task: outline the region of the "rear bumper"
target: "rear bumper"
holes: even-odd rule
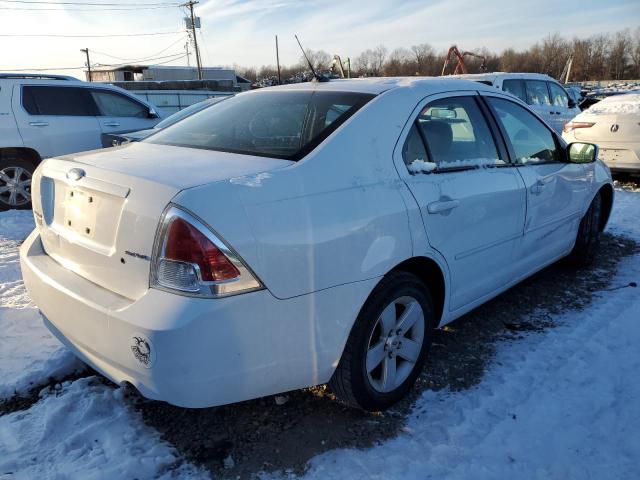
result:
[[[84,361],[118,384],[129,382],[146,397],[185,407],[204,407],[226,404],[322,383],[329,380],[338,361],[352,324],[362,303],[377,280],[359,282],[287,300],[278,300],[265,290],[219,299],[196,299],[150,289],[138,300],[132,301],[98,286],[62,267],[44,252],[38,232],[34,230],[21,247],[21,265],[25,284],[32,299],[39,307],[50,331]],[[331,319],[320,323],[320,318]]]
[[[600,159],[613,171],[640,171],[640,145],[620,142],[600,142],[598,144],[600,151]]]

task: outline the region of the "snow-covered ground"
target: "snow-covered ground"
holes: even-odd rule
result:
[[[42,323],[36,307],[30,301],[23,284],[20,271],[18,249],[20,243],[34,227],[33,218],[31,211],[12,211],[0,213],[0,326],[2,333],[0,344],[0,399],[10,396],[16,392],[24,392],[33,386],[46,381],[48,377],[60,377],[84,366],[54,338],[49,333]]]
[[[640,456],[640,320],[640,288],[621,288],[602,292],[586,310],[567,313],[556,318],[557,327],[541,333],[533,333],[518,341],[501,343],[479,386],[460,392],[426,392],[417,403],[401,435],[368,450],[335,450],[312,459],[306,478],[324,478],[577,479],[637,479]],[[108,386],[91,376],[60,384],[54,391],[44,389],[39,400],[31,408],[0,416],[0,478],[122,478],[207,477],[204,473],[177,458],[177,453],[128,406],[121,389]],[[0,383],[0,398],[9,396],[15,390],[24,391],[31,385],[45,385],[49,376],[72,372],[79,364],[45,330],[21,283],[17,254],[18,244],[33,226],[29,212],[0,213]],[[609,230],[640,240],[640,192],[618,190]],[[640,255],[626,259],[612,284],[621,286],[640,281]]]
[[[106,386],[91,376],[62,384],[52,394],[43,390],[40,400],[28,410],[0,416],[0,479],[62,479],[71,478],[94,479],[112,479],[195,478],[208,476],[177,459],[172,447],[160,440],[158,433],[144,425],[138,414],[131,412],[122,399],[122,390]],[[0,354],[0,399],[10,397],[15,391],[23,392],[46,384],[49,377],[60,377],[85,367],[51,335],[42,323],[36,307],[30,302],[21,279],[18,252],[19,244],[33,228],[33,218],[30,211],[0,212]]]
[[[178,461],[172,448],[160,440],[158,433],[146,427],[138,416],[129,411],[123,402],[122,389],[105,386],[94,377],[87,377],[60,385],[54,393],[45,394],[39,402],[29,409],[0,417],[0,478],[23,479],[61,479],[76,478],[85,480],[118,479],[192,478],[207,477],[193,467]]]

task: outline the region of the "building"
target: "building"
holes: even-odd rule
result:
[[[86,79],[97,82],[127,82],[150,81],[154,82],[175,81],[191,81],[198,80],[197,68],[188,66],[164,66],[142,65],[126,65],[114,68],[99,67],[91,70],[91,79],[89,79],[89,72],[85,71]],[[206,67],[203,70],[203,80],[216,81],[220,87],[243,91],[250,89],[251,85],[250,81],[236,74],[234,69]]]

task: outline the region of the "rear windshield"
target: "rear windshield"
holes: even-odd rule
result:
[[[350,92],[316,91],[282,91],[272,90],[239,95],[214,105],[163,130],[146,140],[150,143],[180,146],[293,160],[301,159],[375,95]]]

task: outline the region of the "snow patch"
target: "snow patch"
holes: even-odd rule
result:
[[[272,174],[266,173],[260,173],[256,175],[236,177],[230,179],[230,183],[240,185],[251,187],[261,187],[263,180],[265,180],[272,177]]]
[[[28,410],[17,412],[0,417],[0,477],[9,476],[13,479],[56,479],[61,478],[104,479],[209,478],[206,474],[186,464],[174,469],[177,459],[174,449],[160,440],[159,434],[145,426],[139,416],[128,409],[122,399],[123,389],[114,389],[99,382],[96,377],[88,377],[72,382],[66,382],[54,393],[44,395],[42,399]]]
[[[420,159],[416,159],[408,165],[408,170],[412,173],[426,173],[434,171],[437,167],[436,163],[430,162],[425,161]]]
[[[505,163],[501,160],[493,158],[471,158],[469,159],[459,159],[443,161],[439,165],[435,163],[417,159],[410,163],[407,167],[411,173],[428,173],[435,170],[439,167],[444,169],[451,168],[472,167],[483,168]]]
[[[32,213],[27,211],[9,211],[0,213],[0,329],[1,333],[0,346],[0,399],[8,397],[16,393],[23,393],[33,387],[46,382],[49,377],[59,378],[76,370],[84,370],[84,365],[69,351],[54,338],[44,326],[37,310],[31,302],[22,281],[19,260],[19,246],[22,241],[34,227]]]

